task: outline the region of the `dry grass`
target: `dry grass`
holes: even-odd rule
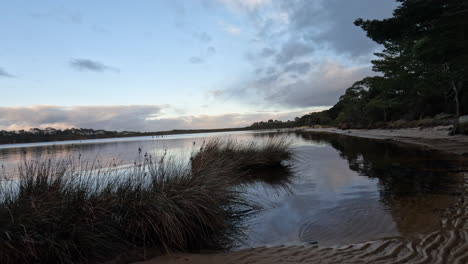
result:
[[[26,162],[20,167],[19,178],[2,179],[0,200],[0,258],[2,263],[74,263],[106,260],[136,248],[158,248],[164,250],[220,249],[228,247],[233,239],[238,237],[240,222],[255,210],[255,203],[245,200],[236,186],[248,170],[277,164],[291,156],[290,152],[280,154],[275,152],[289,148],[285,143],[267,144],[261,147],[252,143],[242,146],[234,143],[217,141],[206,144],[193,158],[191,164],[177,162],[166,156],[155,162],[147,157],[130,168],[123,171],[119,170],[95,169],[94,164],[84,168],[69,161],[56,163],[50,162]]]
[[[228,161],[233,164],[236,171],[242,180],[247,180],[253,177],[261,176],[261,179],[266,180],[269,174],[258,173],[266,169],[276,168],[285,170],[289,169],[287,165],[282,162],[293,158],[293,154],[290,147],[290,143],[283,139],[274,138],[266,141],[251,141],[242,143],[231,140],[215,140],[205,143],[200,149],[192,158],[192,168],[195,170],[209,166],[214,161],[221,159]]]

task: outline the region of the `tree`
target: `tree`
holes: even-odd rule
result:
[[[439,80],[438,85],[431,89],[449,89],[455,104],[455,115],[459,116],[462,108],[460,99],[467,80],[468,48],[467,34],[468,26],[468,2],[464,0],[398,0],[402,3],[394,12],[394,17],[381,20],[368,20],[358,19],[354,23],[367,32],[368,37],[385,47],[384,51],[376,54],[380,59],[373,61],[374,70],[383,73],[386,78],[404,80],[408,82],[410,87],[417,97],[418,93],[417,88],[421,88],[427,85],[427,80],[437,76]]]

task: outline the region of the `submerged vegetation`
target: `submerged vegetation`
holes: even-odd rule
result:
[[[340,97],[338,102],[328,110],[309,114],[288,122],[272,121],[255,123],[250,128],[273,128],[318,125],[327,125],[345,128],[363,128],[382,127],[397,121],[401,123],[437,116],[443,113],[451,118],[440,119],[434,118],[435,124],[451,121],[455,124],[460,116],[468,114],[468,36],[468,2],[461,0],[398,0],[401,4],[393,13],[393,17],[381,20],[370,20],[356,19],[355,24],[364,30],[369,38],[384,47],[383,51],[374,54],[378,57],[372,61],[373,69],[379,76],[367,77],[355,83]]]
[[[97,169],[92,165],[88,166],[66,161],[55,163],[51,161],[43,162],[25,162],[19,169],[19,174],[1,180],[0,211],[0,257],[3,263],[69,263],[101,261],[113,258],[133,249],[185,250],[206,249],[219,249],[228,247],[233,239],[239,237],[239,226],[245,217],[255,211],[257,205],[244,197],[239,186],[252,169],[280,167],[283,161],[292,157],[289,143],[281,140],[267,141],[264,145],[217,141],[208,142],[192,157],[191,162],[181,163],[166,155],[155,161],[149,155],[129,169]]]

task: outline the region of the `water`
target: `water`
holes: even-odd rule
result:
[[[411,238],[425,235],[440,229],[445,212],[454,206],[461,194],[466,170],[466,160],[460,157],[409,147],[398,146],[392,143],[334,135],[292,132],[247,132],[237,132],[113,139],[43,143],[2,146],[0,150],[0,162],[5,173],[12,174],[22,159],[33,159],[78,157],[82,160],[94,161],[96,157],[104,163],[118,160],[122,165],[131,164],[140,155],[146,154],[157,157],[165,151],[185,159],[205,141],[215,137],[230,138],[242,141],[263,139],[271,137],[286,137],[292,141],[296,157],[291,163],[293,174],[290,182],[278,181],[251,183],[246,189],[249,197],[262,205],[263,209],[248,220],[245,241],[236,248],[276,245],[318,244],[322,246],[336,246],[395,237]]]
[[[295,173],[293,182],[280,192],[277,187],[273,193],[269,187],[264,185],[256,187],[254,193],[268,208],[251,220],[252,231],[246,246],[316,244],[323,246],[338,246],[394,237],[411,238],[439,230],[445,210],[454,206],[461,194],[466,173],[466,159],[411,147],[398,146],[388,142],[334,135],[306,133],[296,133],[288,136],[296,141],[295,152],[297,157],[293,164]]]

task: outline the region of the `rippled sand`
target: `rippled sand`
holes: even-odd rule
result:
[[[258,263],[262,264],[273,263],[468,263],[468,173],[465,172],[464,191],[455,205],[445,211],[439,225],[439,230],[423,236],[390,238],[369,242],[338,247],[294,246],[264,247],[244,250],[236,252],[211,254],[176,254],[162,256],[142,263],[194,263],[198,264],[207,263]]]

